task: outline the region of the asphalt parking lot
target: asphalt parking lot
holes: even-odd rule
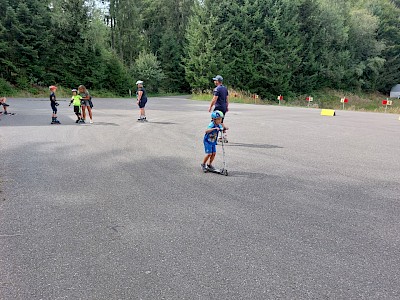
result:
[[[11,116],[0,115],[0,299],[400,299],[400,121],[396,115],[360,112],[338,111],[335,117],[322,117],[317,109],[237,104],[232,104],[226,118],[229,142],[225,149],[229,176],[201,172],[200,164],[204,155],[202,141],[204,131],[209,122],[208,103],[180,97],[149,98],[147,109],[148,123],[137,122],[138,111],[133,101],[126,99],[94,99],[93,124],[78,125],[68,101],[60,101],[59,112],[60,125],[50,125],[51,109],[48,99],[9,99]],[[218,145],[216,165],[221,166],[221,149]]]

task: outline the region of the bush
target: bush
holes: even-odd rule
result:
[[[15,90],[12,85],[2,78],[0,78],[0,97],[5,96],[12,96],[16,94]]]
[[[16,81],[17,81],[17,85],[20,90],[26,90],[30,88],[30,84],[27,78],[22,76],[20,77],[18,77]]]
[[[143,80],[147,91],[152,92],[158,93],[161,82],[165,77],[164,73],[162,71],[160,64],[155,55],[151,53],[141,52],[139,56],[136,60],[133,67],[132,73],[134,81],[139,80]]]

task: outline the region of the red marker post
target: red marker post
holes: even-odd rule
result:
[[[387,111],[387,107],[392,105],[392,101],[387,98],[386,100],[382,100],[382,105],[385,105],[385,114]]]
[[[345,108],[345,103],[348,103],[348,99],[344,97],[342,99],[341,97],[341,102],[343,106],[343,111]]]
[[[259,95],[255,94],[254,93],[252,97],[254,98],[255,102],[255,104],[257,104],[257,100],[259,97]]]
[[[280,94],[277,98],[278,102],[279,100],[279,104],[280,106],[282,99],[283,101],[283,96],[281,95]]]
[[[309,96],[307,97],[306,98],[307,103],[308,101],[308,105],[307,105],[309,108],[310,102],[314,101],[313,100],[313,97]]]

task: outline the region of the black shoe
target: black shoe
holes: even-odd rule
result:
[[[9,113],[6,111],[4,111],[4,115],[7,115]]]
[[[216,169],[211,165],[207,165],[208,170],[215,171]]]
[[[6,103],[2,103],[2,104],[4,107],[8,107],[10,105]]]
[[[204,173],[208,171],[208,169],[206,165],[205,164],[201,164],[202,171],[204,172]]]
[[[76,123],[79,123],[80,120],[76,120],[75,124]]]

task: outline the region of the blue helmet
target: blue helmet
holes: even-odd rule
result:
[[[215,111],[213,111],[211,115],[212,120],[213,119],[220,118],[224,118],[224,115],[221,111],[217,110]]]

